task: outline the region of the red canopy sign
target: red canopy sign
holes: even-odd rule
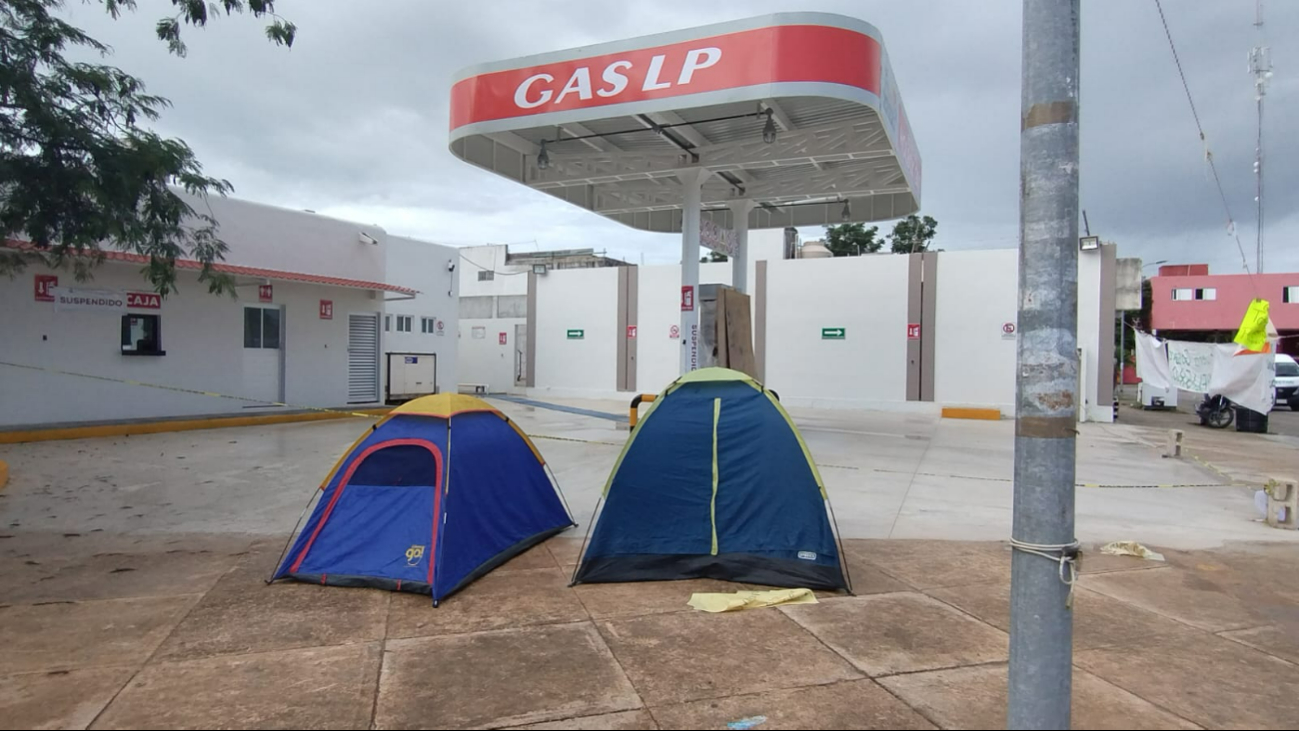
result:
[[[830,83],[856,87],[878,95],[880,91],[881,45],[875,38],[855,30],[823,25],[776,25],[685,41],[476,75],[462,79],[453,86],[450,115],[452,131],[464,125],[500,119],[672,97],[782,82]]]

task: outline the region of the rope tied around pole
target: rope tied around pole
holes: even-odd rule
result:
[[[1069,592],[1066,602],[1066,607],[1072,609],[1074,597],[1074,593],[1082,558],[1081,544],[1078,540],[1065,544],[1039,544],[1021,541],[1011,537],[1010,542],[1012,549],[1044,558],[1059,564],[1059,577],[1062,583],[1069,587]]]

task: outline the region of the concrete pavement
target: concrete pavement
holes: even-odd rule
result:
[[[433,610],[427,597],[297,584],[263,585],[305,500],[364,425],[360,420],[7,446],[0,453],[12,468],[12,483],[0,493],[0,692],[0,719],[18,728],[419,728],[424,727],[709,728],[763,714],[766,728],[985,728],[1003,725],[1008,608],[1011,423],[959,422],[905,414],[794,410],[834,500],[858,597],[822,596],[822,604],[721,615],[696,614],[684,605],[692,592],[742,588],[712,581],[567,587],[580,542],[576,531],[521,556]],[[1075,726],[1091,728],[1292,728],[1299,706],[1299,559],[1294,535],[1255,523],[1250,488],[1233,485],[1199,488],[1079,487],[1079,537],[1087,543],[1133,538],[1168,554],[1167,565],[1088,552],[1076,597]],[[1249,476],[1239,465],[1286,464],[1284,455],[1252,453],[1259,439],[1197,444],[1215,459],[1165,460],[1157,455],[1161,430],[1125,425],[1082,425],[1079,442],[1079,482],[1109,485],[1223,484]],[[610,421],[501,402],[500,406],[536,437],[584,527],[626,433]],[[579,403],[617,414],[625,404]]]

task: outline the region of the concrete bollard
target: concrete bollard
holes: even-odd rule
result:
[[[1294,479],[1280,478],[1272,478],[1266,487],[1267,501],[1266,523],[1272,527],[1294,530],[1299,529],[1299,521],[1296,514],[1299,510],[1299,484]],[[1284,519],[1280,516],[1284,510]]]
[[[1181,457],[1182,451],[1183,438],[1184,434],[1182,430],[1170,429],[1167,435],[1166,450],[1163,456],[1167,458],[1177,457]]]

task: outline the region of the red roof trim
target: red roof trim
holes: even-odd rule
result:
[[[211,268],[215,271],[233,275],[343,287],[391,292],[412,295],[418,294],[417,290],[384,283],[278,270],[235,265],[222,262],[214,262]],[[124,263],[146,264],[150,261],[148,256],[109,249],[102,249],[106,260]],[[34,252],[37,248],[31,242],[8,240],[3,243],[5,248]],[[177,269],[198,270],[202,268],[202,262],[186,259],[176,259]]]

